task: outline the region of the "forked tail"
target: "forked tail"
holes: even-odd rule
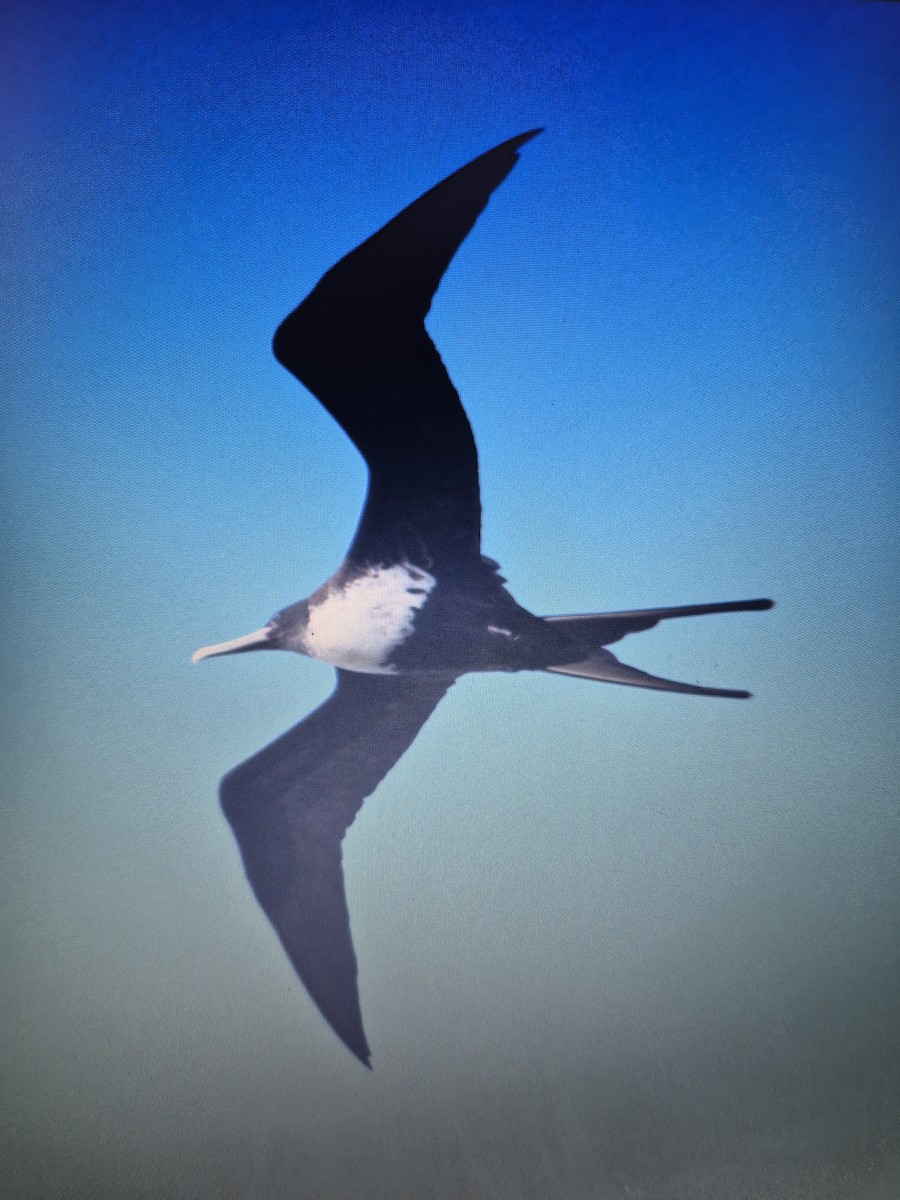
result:
[[[631,686],[698,695],[733,698],[747,698],[752,694],[747,691],[704,687],[654,676],[620,662],[612,653],[604,648],[631,633],[646,631],[665,619],[743,611],[763,611],[774,607],[771,599],[749,600],[609,613],[560,616],[548,616],[543,619],[559,626],[564,635],[578,648],[579,655],[575,661],[546,668],[550,672]]]

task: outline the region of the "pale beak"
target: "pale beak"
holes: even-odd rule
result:
[[[205,658],[260,649],[276,649],[276,645],[271,640],[273,629],[271,625],[267,626],[251,633],[226,642],[201,648],[193,653],[191,661],[195,664]]]

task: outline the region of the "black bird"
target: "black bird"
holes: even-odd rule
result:
[[[503,143],[443,180],[329,270],[274,334],[274,356],[313,393],[351,438],[369,466],[368,492],[359,525],[343,565],[314,595],[277,613],[262,630],[197,652],[193,659],[264,649],[289,649],[336,666],[338,686],[328,701],[285,734],[228,773],[220,785],[221,804],[238,842],[249,882],[311,998],[345,1045],[368,1067],[371,1054],[363,1030],[342,868],[341,841],[363,802],[396,763],[457,677],[467,672],[536,670],[695,695],[746,698],[749,692],[704,687],[658,678],[621,663],[604,647],[670,618],[771,608],[772,600],[760,599],[614,613],[539,617],[520,607],[506,589],[497,564],[481,554],[479,481],[476,447],[467,416],[423,323],[443,274],[495,189],[517,163],[519,148],[542,131],[537,128]]]

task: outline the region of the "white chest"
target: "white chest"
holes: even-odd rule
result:
[[[425,603],[436,582],[433,576],[409,564],[398,564],[391,567],[376,567],[340,587],[327,588],[324,598],[317,603],[310,603],[308,622],[303,638],[303,652],[316,659],[345,669],[377,674],[392,673],[393,668],[385,665],[391,654],[412,632],[415,614]]]

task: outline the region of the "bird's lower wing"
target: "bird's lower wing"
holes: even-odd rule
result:
[[[219,788],[222,807],[236,837],[249,881],[259,902],[276,931],[293,966],[319,1010],[347,1047],[367,1066],[371,1057],[363,1029],[357,986],[357,971],[343,881],[341,842],[358,809],[402,755],[453,682],[453,676],[375,676],[337,670],[338,682],[333,695],[307,718],[226,775]]]

